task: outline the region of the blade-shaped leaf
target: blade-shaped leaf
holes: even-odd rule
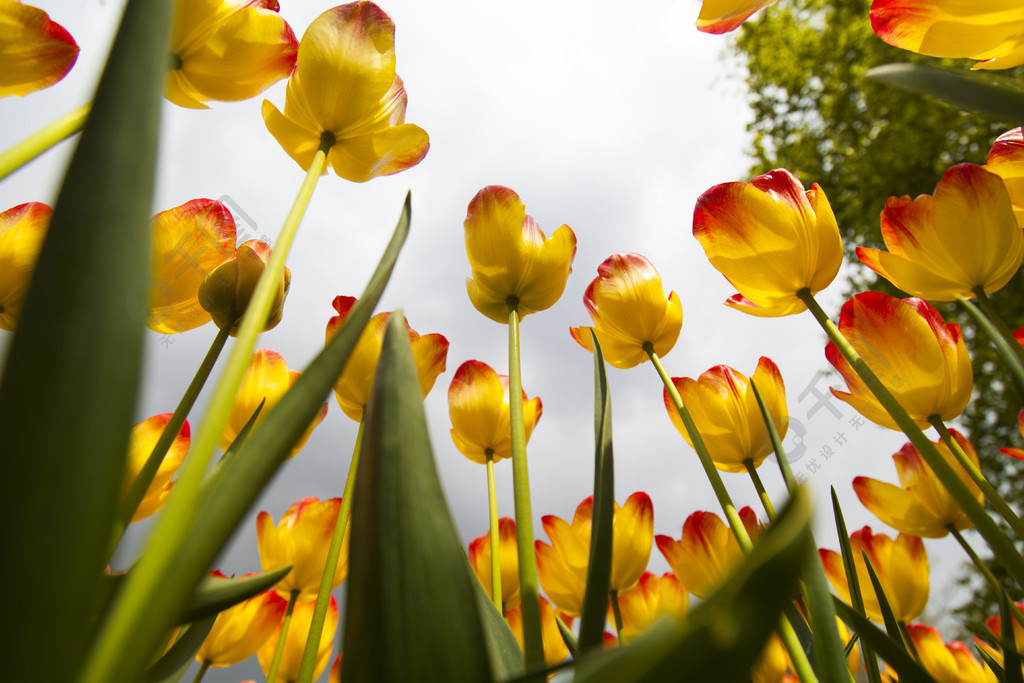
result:
[[[855,561],[849,539],[848,531],[835,488],[831,487],[831,496],[835,523],[840,545],[840,549],[852,605],[859,615],[865,616],[866,612],[855,566]],[[869,642],[862,640],[862,652],[869,683],[881,683],[881,676],[878,664]]]
[[[887,633],[894,642],[906,642],[907,648],[913,648],[913,642],[908,639],[904,641],[901,629],[878,577],[866,553],[862,551],[862,556],[874,591]]]
[[[401,314],[397,311],[389,319],[366,414],[359,469],[354,490],[342,681],[493,681],[466,559],[442,492],[429,439],[415,363]]]
[[[5,531],[5,556],[1,579],[5,612],[18,615],[19,626],[0,641],[4,675],[11,680],[70,681],[95,630],[87,627],[100,606],[92,604],[104,569],[121,487],[140,368],[146,309],[131,300],[148,294],[149,226],[161,102],[173,1],[129,2],[96,95],[94,107],[66,174],[5,366],[0,394],[0,428],[5,456],[0,481],[0,504],[5,519],[18,521]]]
[[[190,624],[185,632],[168,652],[164,655],[146,671],[143,679],[144,683],[173,683],[179,680],[192,662],[214,624],[217,616],[213,615],[194,623]]]
[[[275,585],[291,570],[291,564],[262,574],[234,579],[207,575],[199,582],[189,603],[179,618],[180,623],[191,623],[210,616],[215,616],[221,611],[259,594]]]
[[[590,330],[594,353],[595,393],[595,470],[592,526],[586,587],[582,609],[578,645],[580,654],[603,647],[612,563],[614,496],[614,470],[611,427],[611,403],[603,357],[596,335]]]
[[[523,674],[525,670],[523,652],[509,626],[474,575],[470,582],[476,586],[476,599],[484,639],[495,680],[506,680]],[[467,571],[472,573],[472,569],[467,563]]]
[[[866,77],[917,93],[932,96],[956,108],[977,113],[993,120],[1017,124],[1024,116],[1024,93],[1001,86],[979,73],[919,63],[895,63],[875,67],[866,72]]]
[[[865,617],[859,614],[848,605],[834,596],[834,605],[838,615],[852,631],[857,633],[862,644],[869,644],[897,673],[901,682],[914,683],[933,683],[933,679],[906,651],[900,643],[894,641]]]

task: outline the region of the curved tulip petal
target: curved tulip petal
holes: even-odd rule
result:
[[[767,5],[771,4],[776,0],[704,0],[696,25],[699,31],[714,34],[722,34],[736,29],[753,14]]]
[[[190,447],[190,427],[186,420],[169,447],[131,521],[135,522],[147,518],[161,509],[173,487],[172,478],[183,462]],[[149,458],[172,416],[171,412],[153,416],[132,427],[128,457],[122,494],[128,490]]]
[[[342,500],[338,498],[322,501],[315,497],[306,497],[291,505],[275,526],[269,513],[261,511],[257,518],[257,539],[262,571],[266,572],[287,565],[292,565],[292,570],[274,587],[281,595],[287,597],[292,590],[299,591],[301,600],[313,599],[317,594],[326,563],[327,555]],[[332,585],[332,590],[341,584],[347,576],[349,539],[351,525],[350,521],[344,533],[341,552]]]
[[[568,648],[563,639],[561,633],[555,620],[561,618],[545,597],[540,597],[541,621],[541,633],[544,652],[544,658],[546,666],[553,666],[559,664],[565,660],[569,653]],[[520,608],[513,608],[508,611],[506,616],[509,626],[519,643],[520,648],[524,648],[524,638],[522,617]]]
[[[699,511],[690,515],[684,523],[681,538],[677,541],[666,535],[657,535],[654,541],[677,577],[689,592],[700,598],[708,597],[721,583],[742,558],[742,551],[731,531],[715,513]],[[755,514],[751,508],[745,506],[740,512],[741,520],[753,540],[759,533]]]
[[[0,214],[0,329],[12,331],[16,328],[30,280],[52,215],[52,209],[47,205],[36,201],[16,206]]]
[[[240,663],[255,654],[261,645],[275,633],[283,620],[288,601],[273,590],[268,590],[220,612],[196,655],[196,661],[207,662],[213,667],[225,667]],[[216,571],[211,574],[224,578],[222,572]],[[257,575],[252,573],[239,578]]]
[[[998,137],[989,152],[987,163],[983,168],[1001,177],[1011,201],[1018,226],[1024,225],[1024,133],[1020,126],[1004,133]]]
[[[275,681],[268,681],[268,683],[284,683],[298,680],[300,667],[313,615],[315,599],[304,602],[296,602],[291,616],[292,620],[285,638],[285,643]],[[336,600],[332,594],[329,601],[326,617],[318,646],[313,675],[313,680],[318,679],[327,668],[329,663],[339,618],[339,614]],[[257,657],[264,674],[268,673],[274,657],[282,627],[278,627],[276,634],[267,639],[257,652]]]
[[[610,589],[624,594],[634,587],[647,567],[653,543],[653,526],[654,520],[653,505],[649,496],[643,492],[636,492],[629,497],[624,505],[616,511],[613,520],[613,557]]]
[[[50,86],[61,80],[70,70],[78,58],[79,48],[72,37],[62,26],[50,20],[48,14],[42,10],[13,0],[0,0],[0,35],[4,36],[0,44],[0,97],[11,95],[22,96]]]

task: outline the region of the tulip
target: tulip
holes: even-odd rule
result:
[[[736,29],[753,14],[767,5],[771,4],[776,0],[704,0],[701,9],[696,25],[697,29],[705,33],[718,34],[726,33]]]
[[[328,676],[328,683],[341,683],[341,666],[343,655],[343,653],[339,653],[332,664]]]
[[[149,313],[147,325],[156,332],[169,334],[191,330],[210,321],[211,317],[199,303],[198,292],[208,273],[235,254],[236,229],[234,221],[229,210],[219,202],[207,199],[195,199],[172,209],[157,214],[152,221],[152,278],[149,296]]]
[[[242,324],[244,315],[260,278],[273,252],[268,244],[259,240],[249,240],[238,247],[233,258],[228,259],[219,265],[206,276],[198,290],[198,300],[203,309],[208,312],[219,328],[230,328],[230,336],[237,336]],[[263,327],[264,331],[272,329],[279,323],[283,315],[283,307],[290,288],[291,273],[289,268],[285,267],[282,278],[278,282],[270,312]]]
[[[520,317],[549,308],[561,298],[576,252],[576,236],[568,226],[562,225],[548,239],[532,217],[525,213],[525,206],[517,194],[505,186],[488,186],[479,191],[470,202],[464,223],[465,245],[473,276],[466,281],[469,298],[478,311],[496,322],[508,323],[510,301],[514,304]]]
[[[196,655],[196,660],[214,667],[227,667],[241,662],[252,656],[279,628],[285,613],[287,602],[272,588],[220,612]],[[224,578],[224,574],[215,570],[211,575]],[[252,573],[240,577],[257,576]]]
[[[286,151],[304,170],[308,170],[318,149],[325,147],[327,162],[339,176],[354,182],[363,182],[377,176],[394,174],[418,164],[425,156],[429,147],[428,136],[419,126],[405,123],[407,96],[401,79],[395,73],[394,24],[388,15],[371,2],[354,2],[327,10],[311,23],[299,44],[296,68],[288,82],[284,113],[265,99],[261,112],[268,129]]]
[[[171,43],[173,56],[172,69],[168,72],[165,93],[168,100],[180,106],[205,109],[207,100],[234,101],[251,98],[290,74],[295,65],[298,43],[290,26],[278,14],[278,0],[178,0]]]
[[[507,516],[498,521],[499,549],[501,568],[501,581],[502,605],[507,609],[517,608],[520,603],[518,552],[516,542],[516,530],[515,521]],[[491,587],[491,562],[490,531],[471,541],[468,548],[469,560],[474,572],[488,596],[492,598]]]
[[[276,405],[298,379],[301,372],[290,370],[281,355],[269,349],[257,349],[253,354],[247,371],[219,441],[219,447],[226,453],[262,402],[262,408],[253,426],[253,430],[264,421],[272,408]],[[326,401],[309,426],[296,443],[288,457],[293,458],[300,452],[313,430],[325,417],[327,410]]]
[[[933,196],[924,194],[911,201],[909,196],[888,198],[881,215],[882,236],[889,251],[857,247],[857,256],[863,263],[907,293],[924,299],[944,301],[976,297],[975,288],[983,288],[986,293],[998,291],[1010,281],[1024,259],[1024,232],[1018,226],[1009,196],[1000,177],[975,164],[959,164],[946,171]]]
[[[935,57],[982,59],[973,69],[1005,69],[1024,63],[1024,8],[1015,0],[976,0],[966,3],[956,0],[873,0],[870,12],[872,27],[876,34],[887,43],[906,50]]]
[[[285,683],[297,680],[301,662],[312,620],[315,600],[295,603],[288,630],[285,636],[285,643],[277,674],[271,683]],[[321,637],[319,641],[313,679],[317,679],[326,669],[329,662],[339,617],[336,599],[331,596]],[[257,657],[264,674],[268,674],[272,663],[282,627],[278,627],[276,634],[267,639],[257,652]]]
[[[52,214],[52,209],[44,203],[32,202],[16,206],[0,214],[0,330],[15,331],[28,287]]]
[[[751,683],[782,683],[786,677],[788,660],[785,648],[779,635],[773,632],[769,639],[751,668]]]
[[[280,594],[286,596],[293,591],[298,591],[300,600],[308,600],[316,597],[324,570],[330,541],[341,505],[341,497],[322,501],[315,497],[306,497],[292,504],[281,518],[275,528],[271,514],[261,510],[257,518],[258,547],[262,571],[267,572],[286,565],[292,565],[292,569],[275,587]],[[335,572],[331,590],[340,585],[347,576],[350,523],[346,528],[339,561]]]
[[[711,595],[741,560],[743,553],[734,535],[715,513],[699,511],[690,515],[684,523],[681,538],[677,541],[668,535],[659,535],[655,537],[658,548],[680,581],[689,592],[702,599]],[[755,541],[761,532],[754,511],[748,506],[739,511],[739,516],[750,538]]]
[[[570,626],[573,619],[564,617],[553,608],[546,598],[540,597],[541,630],[544,654],[544,661],[547,666],[553,666],[564,661],[569,653],[555,619],[562,619]],[[520,607],[508,609],[506,617],[509,626],[517,640],[521,648],[525,647],[522,615]]]
[[[78,56],[79,48],[72,37],[62,26],[50,20],[47,13],[38,8],[22,4],[16,0],[0,0],[0,35],[4,36],[0,44],[0,97],[11,95],[21,96],[50,86],[58,82],[70,71]]]
[[[926,429],[934,415],[947,422],[959,415],[968,404],[973,386],[973,372],[960,327],[956,324],[945,324],[940,314],[924,300],[913,298],[903,300],[876,292],[864,292],[853,297],[842,306],[838,330],[846,338],[919,427]],[[867,419],[890,429],[900,429],[832,342],[826,346],[826,357],[845,379],[849,393],[832,389],[833,394],[853,407]]]
[[[928,560],[924,545],[920,538],[900,533],[895,541],[883,534],[872,534],[870,527],[866,526],[850,535],[850,544],[854,558],[859,585],[867,616],[878,623],[883,621],[877,598],[864,562],[863,554],[866,553],[878,578],[886,598],[897,620],[908,622],[920,617],[927,603],[929,592],[929,575]],[[821,549],[819,553],[827,575],[833,588],[842,600],[850,603],[850,592],[842,557],[834,551]]]
[[[660,577],[650,572],[645,571],[635,588],[617,597],[622,623],[622,635],[625,641],[630,641],[644,631],[661,617],[667,615],[681,619],[688,609],[688,592],[674,574],[668,572]],[[608,619],[611,623],[615,622],[613,611],[609,604]]]
[[[1024,132],[1018,127],[1004,133],[998,137],[989,152],[985,169],[1001,177],[1011,201],[1018,226],[1024,225]]]
[[[756,316],[777,317],[801,312],[807,308],[796,293],[807,289],[812,295],[827,287],[835,277],[842,262],[842,245],[835,217],[824,193],[816,183],[806,192],[798,179],[785,169],[777,169],[753,178],[749,183],[729,182],[712,187],[699,198],[694,212],[693,233],[702,245],[709,260],[740,292],[726,301],[726,305]]]
[[[727,365],[718,365],[706,371],[695,381],[689,378],[673,378],[672,380],[689,411],[716,467],[725,472],[744,472],[748,461],[756,468],[773,452],[772,444],[749,380],[744,376]],[[761,356],[753,378],[766,404],[781,439],[785,438],[789,422],[784,383],[775,362]],[[692,447],[693,443],[666,388],[663,392],[666,409],[675,427]]]
[[[884,523],[907,535],[938,539],[947,535],[951,526],[960,532],[973,524],[925,462],[913,445],[908,442],[893,457],[899,477],[900,487],[865,477],[855,477],[853,487],[860,501]],[[958,474],[980,505],[984,505],[984,495],[959,464],[949,447],[940,439],[934,442],[940,454]],[[977,466],[978,457],[971,443],[956,430],[949,430],[970,460]]]
[[[368,323],[351,354],[343,372],[334,385],[335,396],[343,412],[354,421],[362,422],[364,408],[368,403],[378,360],[380,355],[387,322],[391,312],[375,314]],[[449,343],[444,336],[436,333],[421,336],[409,326],[407,321],[403,318],[414,356],[421,393],[424,398],[431,390],[438,376],[445,370]],[[338,314],[329,319],[326,330],[326,340],[330,340],[341,327],[357,300],[353,297],[339,296],[334,299],[332,304]]]
[[[589,561],[593,496],[584,500],[577,508],[571,525],[558,517],[549,515],[542,518],[543,526],[551,541],[551,546],[539,540],[535,543],[539,580],[545,592],[555,605],[574,618],[581,614]],[[622,508],[614,503],[612,563],[609,590],[624,593],[637,584],[648,564],[653,538],[653,507],[647,493],[637,492],[630,496]]]
[[[982,683],[995,680],[962,642],[958,641],[946,644],[938,630],[932,627],[919,624],[907,624],[907,631],[913,643],[917,659],[927,672],[939,683]]]
[[[451,435],[458,450],[471,461],[480,464],[486,464],[489,451],[494,462],[511,457],[509,380],[507,375],[499,375],[489,366],[479,361],[471,360],[462,364],[455,373],[448,392],[449,413],[453,425]],[[542,403],[539,397],[530,399],[522,392],[525,432],[527,442],[542,413]]]
[[[999,452],[1019,460],[1024,460],[1024,449],[1016,448],[1001,448]],[[1024,409],[1021,409],[1018,415],[1018,427],[1023,439],[1024,437]]]
[[[1001,648],[993,647],[975,635],[974,640],[978,648],[990,656],[1000,667],[1004,667],[1004,658]],[[1012,623],[1012,629],[1015,646],[1018,652],[1024,651],[1024,628],[1015,616]],[[1002,639],[1002,627],[1000,615],[993,615],[986,620],[986,625],[991,633],[998,639]],[[1024,611],[1024,603],[1016,602],[1016,607]],[[1024,665],[1022,665],[1022,673],[1024,673]],[[986,680],[995,680],[990,677]]]
[[[190,427],[186,421],[171,444],[131,521],[136,522],[153,515],[163,507],[173,488],[172,478],[183,462],[190,447]],[[149,458],[172,416],[171,412],[153,416],[133,426],[131,434],[124,483],[122,487],[122,496],[127,492]]]
[[[672,349],[678,337],[682,322],[681,300],[673,290],[666,300],[659,273],[647,258],[635,253],[620,253],[607,258],[598,268],[599,275],[589,285],[584,295],[584,304],[594,323],[594,327],[570,328],[573,338],[585,348],[592,351],[591,328],[595,333],[606,361],[615,367],[624,369],[634,367],[648,360],[650,350],[662,357]]]

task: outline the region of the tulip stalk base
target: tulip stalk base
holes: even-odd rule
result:
[[[267,680],[272,682],[277,680],[277,674],[283,654],[291,619],[296,601],[299,594],[299,590],[291,590],[289,600],[281,627],[273,658],[267,674]]]
[[[38,131],[26,139],[10,148],[0,155],[0,181],[61,141],[81,131],[92,107],[90,102],[69,113]]]
[[[499,612],[505,615],[502,596],[499,526],[494,474],[493,449],[488,448],[486,452],[486,465],[488,489],[490,538],[489,537],[491,576],[491,584],[492,600]]]
[[[200,683],[211,665],[211,662],[208,660],[204,660],[201,665],[199,670],[194,678],[192,683]]]
[[[762,503],[769,521],[774,521],[776,515],[774,507],[759,475],[751,459],[747,459],[743,463]]]
[[[610,590],[610,599],[616,632],[620,645],[625,644],[623,636],[623,623],[619,601],[618,590]]]

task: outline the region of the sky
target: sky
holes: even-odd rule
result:
[[[553,308],[524,318],[521,329],[523,386],[529,397],[541,396],[545,410],[528,446],[535,533],[545,541],[540,516],[570,517],[593,487],[593,356],[570,338],[568,327],[591,324],[581,299],[600,262],[615,252],[638,252],[649,257],[684,306],[683,333],[664,361],[670,375],[693,377],[722,362],[750,376],[762,354],[776,361],[786,383],[792,427],[785,441],[795,472],[806,477],[817,505],[816,531],[820,546],[837,549],[828,493],[835,486],[851,531],[866,524],[895,535],[859,504],[849,483],[857,474],[896,482],[891,456],[905,441],[904,436],[858,419],[852,408],[828,395],[828,386],[843,386],[824,358],[824,336],[809,313],[778,319],[758,319],[721,305],[736,290],[709,264],[691,230],[696,197],[717,183],[748,179],[748,120],[742,65],[727,55],[727,37],[701,34],[693,26],[700,4],[695,0],[651,0],[645,3],[522,0],[514,3],[394,0],[380,4],[396,22],[397,69],[409,96],[407,119],[428,131],[432,147],[421,165],[400,174],[356,185],[331,174],[320,179],[288,262],[293,278],[282,322],[257,342],[282,354],[299,371],[321,350],[334,296],[360,294],[396,223],[406,191],[412,191],[412,229],[378,310],[403,309],[410,325],[421,334],[439,332],[450,340],[447,367],[424,402],[440,476],[463,542],[487,532],[486,469],[463,458],[448,435],[447,388],[460,363],[476,358],[507,374],[507,328],[484,317],[468,301],[462,224],[469,200],[486,184],[512,187],[547,235],[565,223],[577,234],[578,252],[564,294]],[[283,108],[284,81],[254,99],[196,111],[164,103],[154,213],[203,197],[221,200],[233,211],[239,231],[273,242],[305,174],[267,132],[259,112],[264,97]],[[720,511],[695,455],[674,429],[662,404],[661,383],[649,362],[631,370],[608,369],[613,415],[616,500],[643,489],[653,498],[655,533],[679,537],[685,517],[698,510]],[[37,1],[83,48],[78,62],[66,80],[37,94],[0,100],[0,149],[90,99],[124,0]],[[340,497],[357,431],[331,396],[328,413],[299,456],[287,462],[242,525],[217,566],[227,574],[259,571],[254,519],[260,509],[278,519],[290,504],[305,496]],[[217,331],[208,325],[169,337],[149,331],[137,420],[173,409]],[[27,201],[53,202],[73,143],[66,142],[0,183],[0,211]],[[933,595],[946,595],[961,558],[951,539],[929,542]],[[329,2],[281,0],[281,13],[299,36]],[[511,463],[496,465],[499,514],[513,516]],[[738,505],[756,505],[755,492],[745,475],[723,475]],[[819,300],[835,319],[842,302],[846,268]],[[206,677],[208,681],[235,681],[260,674],[254,661]],[[783,499],[781,478],[771,460],[759,469],[776,503]],[[149,527],[132,530],[117,559],[128,565]],[[649,569],[660,574],[669,568],[655,547]],[[189,420],[197,428],[210,386]],[[0,330],[0,353],[11,335]]]

